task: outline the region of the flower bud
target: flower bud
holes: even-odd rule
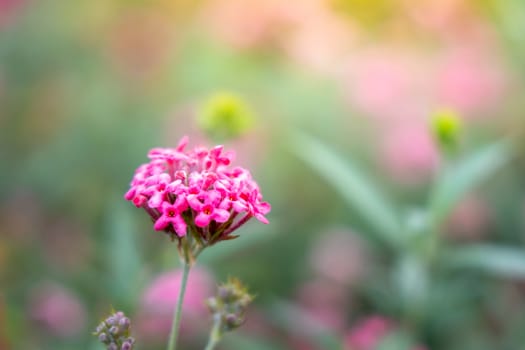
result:
[[[99,341],[105,344],[107,344],[107,343],[109,340],[108,336],[104,333],[100,333],[98,337]]]
[[[245,132],[252,126],[254,118],[251,111],[241,98],[233,94],[225,92],[221,92],[213,95],[205,102],[199,116],[199,123],[202,129],[213,139],[221,142],[241,136]]]
[[[456,148],[459,141],[461,129],[461,120],[459,116],[455,111],[451,110],[444,109],[436,111],[433,115],[432,126],[434,136],[439,144],[444,150],[448,151],[452,151]]]

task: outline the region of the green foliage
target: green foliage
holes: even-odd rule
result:
[[[469,192],[479,186],[486,181],[511,160],[512,153],[508,143],[501,142],[484,147],[465,159],[456,162],[444,170],[443,174],[438,179],[430,198],[430,211],[432,225],[441,225],[461,198]]]
[[[349,206],[360,214],[381,240],[392,247],[398,247],[403,239],[399,221],[394,211],[379,192],[367,179],[352,163],[351,159],[343,159],[327,146],[312,137],[297,132],[291,138],[290,145],[293,152],[324,179],[328,184],[334,187]]]

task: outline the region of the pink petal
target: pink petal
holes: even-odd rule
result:
[[[241,212],[246,211],[248,210],[248,206],[244,203],[240,201],[234,201],[232,207],[233,205],[233,209],[237,212]]]
[[[164,230],[170,223],[170,220],[166,217],[163,215],[155,222],[154,227],[155,230],[158,231]]]
[[[186,135],[182,137],[177,146],[176,149],[179,152],[183,152],[184,148],[185,148],[189,141],[189,137]]]
[[[164,201],[164,192],[155,192],[151,198],[149,199],[148,204],[151,208],[157,208],[161,207]]]
[[[217,222],[221,223],[225,222],[229,219],[230,215],[230,214],[227,210],[216,208],[213,213],[213,219]]]
[[[265,202],[262,202],[257,205],[257,209],[260,213],[265,214],[269,213],[271,210],[271,205],[269,203]]]
[[[257,219],[261,222],[265,224],[269,224],[269,222],[265,216],[259,213],[255,214],[256,219]]]
[[[203,227],[208,226],[211,220],[211,215],[208,215],[203,212],[201,212],[196,216],[195,220],[195,224],[200,227]]]
[[[187,231],[187,227],[186,223],[182,217],[180,216],[176,216],[172,221],[172,223],[176,232],[179,237],[182,237],[186,235]]]
[[[128,200],[132,200],[135,195],[137,187],[133,187],[129,190],[128,190],[124,196],[125,199]]]
[[[202,210],[203,205],[200,200],[199,200],[197,195],[187,195],[186,198],[187,202],[192,209],[198,211]]]

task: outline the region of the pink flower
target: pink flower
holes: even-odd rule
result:
[[[420,183],[428,179],[439,166],[439,153],[430,133],[427,127],[413,123],[404,123],[397,125],[395,129],[389,130],[383,139],[381,146],[382,164],[393,178],[400,183],[409,184],[415,184]]]
[[[209,245],[228,238],[231,233],[253,217],[264,223],[269,223],[265,216],[271,209],[270,205],[263,201],[258,185],[252,178],[249,171],[240,167],[229,168],[235,154],[231,152],[223,152],[223,146],[217,146],[209,150],[200,146],[191,151],[185,151],[188,141],[188,137],[183,137],[176,148],[154,148],[149,153],[150,162],[139,166],[131,182],[131,187],[124,197],[136,206],[145,210],[154,221],[154,229],[158,231],[162,230],[176,238],[185,237],[188,226]]]
[[[347,349],[358,350],[373,350],[387,335],[394,328],[394,324],[389,320],[382,316],[371,316],[361,321],[355,326],[351,330],[346,337],[345,342]]]
[[[436,82],[437,80],[436,92],[438,101],[441,105],[450,106],[458,110],[467,117],[474,117],[482,115],[487,111],[493,111],[495,106],[501,101],[508,83],[504,71],[491,55],[479,49],[474,49],[460,49],[452,50],[442,61],[436,72]]]
[[[313,245],[312,253],[310,258],[311,264],[315,272],[320,276],[326,278],[331,282],[341,285],[356,285],[364,276],[368,266],[369,258],[365,244],[355,233],[342,229],[336,229],[323,233]]]
[[[35,289],[31,296],[30,304],[30,318],[46,331],[58,337],[72,337],[79,334],[84,327],[86,315],[84,307],[78,299],[76,295],[61,286],[53,284],[46,284]]]
[[[399,325],[393,321],[381,315],[372,315],[360,321],[349,331],[345,337],[344,346],[344,350],[374,350],[392,332],[399,328]],[[419,345],[414,345],[410,350],[424,350],[426,347]]]
[[[182,271],[179,269],[166,272],[155,278],[142,294],[140,305],[139,316],[135,318],[136,322],[137,331],[139,335],[150,340],[164,340],[169,333],[172,317],[173,310],[177,302],[182,275]],[[208,297],[213,294],[214,287],[214,282],[212,277],[208,271],[195,266],[189,276],[186,292],[183,303],[183,313],[182,318],[184,321],[182,325],[183,329],[182,335],[189,335],[186,333],[195,331],[198,329],[203,317],[208,314],[204,301]]]
[[[167,202],[162,203],[162,214],[157,220],[154,225],[154,229],[158,231],[164,229],[171,224],[179,237],[185,236],[187,226],[180,213],[187,209],[187,204],[185,201],[184,197],[178,197],[174,205]]]
[[[219,223],[224,223],[229,219],[230,215],[229,211],[218,207],[221,196],[218,191],[210,191],[202,194],[201,196],[197,195],[188,195],[188,202],[190,206],[197,214],[195,218],[195,222],[198,227],[205,227],[209,225],[212,220],[214,220]]]

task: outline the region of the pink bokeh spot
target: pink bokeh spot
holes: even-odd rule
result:
[[[44,330],[55,336],[62,338],[67,338],[76,336],[84,329],[86,318],[86,311],[83,305],[75,294],[62,286],[53,283],[49,283],[38,287],[34,290],[31,296],[29,313],[31,320],[35,322]]]
[[[172,271],[166,272],[155,278],[144,291],[141,298],[139,312],[139,316],[135,318],[137,331],[139,335],[152,342],[162,342],[169,333],[172,321],[173,311],[177,303],[182,276],[182,270],[178,269]],[[206,323],[202,324],[202,320],[208,312],[204,302],[213,292],[215,284],[213,277],[207,270],[199,267],[194,267],[189,275],[186,292],[183,303],[182,320],[182,337],[188,336],[192,337],[193,332],[197,332],[202,326],[207,327]]]
[[[388,132],[385,136],[380,147],[381,157],[383,165],[395,181],[408,184],[419,183],[428,180],[438,167],[440,162],[439,152],[428,128],[422,125],[412,124],[399,125],[394,129]]]

